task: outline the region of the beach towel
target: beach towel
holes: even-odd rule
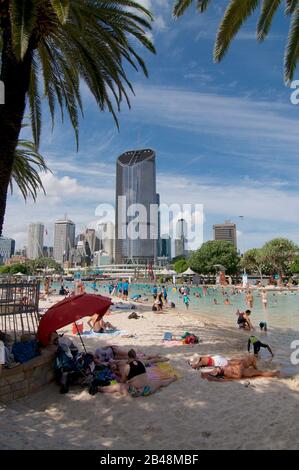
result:
[[[176,346],[176,345],[180,346],[184,345],[183,341],[181,340],[164,340],[163,338],[162,342],[164,346],[169,347]]]
[[[104,338],[107,337],[116,336],[128,333],[124,330],[106,330],[105,333],[97,333],[91,330],[92,331],[84,331],[83,334],[85,336],[92,336]]]
[[[147,367],[147,371],[148,377],[152,380],[160,380],[167,379],[171,378],[175,376],[179,379],[183,376],[175,369],[174,369],[172,365],[168,363],[157,363],[148,368]]]

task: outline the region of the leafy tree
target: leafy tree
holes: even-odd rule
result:
[[[245,268],[250,274],[255,274],[257,271],[259,274],[262,281],[263,274],[269,273],[269,266],[267,262],[267,259],[263,250],[255,248],[249,250],[245,252],[243,257],[241,261],[241,266]]]
[[[234,274],[238,272],[239,268],[240,258],[234,245],[227,241],[215,240],[213,241],[209,241],[205,243],[196,251],[190,256],[189,262],[191,269],[201,274],[207,274],[214,273],[218,270],[214,265],[221,265],[225,267],[227,274]]]
[[[299,248],[293,241],[283,238],[276,238],[266,243],[262,248],[266,261],[270,268],[273,274],[275,273],[279,274],[281,280],[283,276],[289,274],[291,269],[291,265],[294,263],[296,255],[298,255]]]
[[[183,258],[181,259],[180,259],[174,263],[174,269],[177,273],[181,273],[188,269],[189,266],[187,260]]]
[[[294,274],[299,274],[299,256],[296,256],[294,259],[294,260],[290,267],[290,272]]]
[[[46,98],[54,126],[56,107],[61,110],[62,118],[66,110],[73,127],[78,147],[78,114],[83,111],[80,89],[80,84],[84,82],[101,110],[110,110],[117,124],[117,113],[123,100],[129,104],[128,91],[133,89],[128,77],[126,67],[127,63],[137,71],[140,67],[146,76],[148,71],[138,51],[139,44],[152,52],[156,52],[147,34],[151,28],[152,14],[134,0],[0,0],[0,79],[5,85],[5,104],[0,106],[0,236],[2,233],[7,195],[14,164],[15,153],[24,115],[25,107],[29,104],[34,142],[38,151],[40,140],[42,116],[41,94]]]
[[[179,255],[177,256],[172,258],[172,262],[173,264],[178,261],[181,260],[186,260],[186,257],[181,255]]]
[[[224,15],[218,28],[214,50],[214,60],[217,62],[221,61],[228,49],[233,39],[236,35],[241,27],[246,21],[258,8],[261,5],[260,15],[257,23],[256,36],[258,41],[263,41],[267,36],[272,24],[275,13],[279,10],[281,5],[285,4],[284,14],[290,17],[290,25],[284,59],[284,76],[286,84],[292,81],[299,57],[298,49],[299,37],[299,7],[298,0],[229,0]],[[182,16],[187,9],[195,2],[197,5],[197,10],[201,13],[205,11],[212,0],[175,0],[173,14],[175,18]]]
[[[19,272],[26,275],[30,274],[30,270],[28,266],[29,265],[16,263],[16,264],[9,265],[3,266],[0,267],[0,274],[6,274],[13,275],[19,273]]]
[[[31,260],[27,262],[27,264],[31,274],[36,274],[40,270],[54,270],[53,273],[59,273],[57,274],[63,273],[63,270],[60,264],[56,262],[53,258],[42,257],[40,258],[35,260]]]

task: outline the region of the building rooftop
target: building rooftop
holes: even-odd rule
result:
[[[134,150],[126,152],[119,156],[117,162],[122,166],[133,166],[144,161],[149,160],[155,157],[155,152],[151,149],[142,149],[138,150]]]

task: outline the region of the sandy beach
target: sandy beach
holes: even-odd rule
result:
[[[105,318],[124,332],[118,336],[106,337],[83,336],[87,351],[93,351],[101,345],[113,344],[127,348],[133,347],[148,354],[165,354],[182,377],[169,386],[148,397],[126,398],[115,395],[106,395],[99,393],[94,396],[89,395],[87,389],[73,386],[67,395],[60,395],[58,387],[53,383],[32,395],[8,405],[0,405],[0,420],[2,432],[0,438],[0,449],[161,449],[165,450],[202,449],[299,449],[299,380],[298,369],[292,372],[290,377],[270,379],[259,378],[222,383],[212,383],[202,379],[199,371],[192,370],[185,361],[196,352],[200,354],[222,354],[229,357],[241,356],[246,350],[248,334],[225,322],[211,322],[207,317],[178,309],[168,309],[166,314],[153,313],[147,304],[141,304],[135,309],[140,315],[139,319],[127,319],[132,310],[115,311]],[[163,335],[167,331],[181,336],[186,330],[200,336],[200,344],[186,345],[163,343]],[[274,369],[281,366],[275,356],[272,362],[265,354],[258,364],[261,369]],[[280,333],[270,339],[274,352],[280,346]],[[71,335],[71,326],[62,330],[71,337],[81,349],[79,338]],[[40,303],[42,308],[61,299],[53,296],[50,301]]]

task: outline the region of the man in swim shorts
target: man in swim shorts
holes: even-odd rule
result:
[[[222,368],[226,367],[230,365],[234,366],[237,365],[241,365],[246,368],[251,367],[256,368],[256,358],[252,355],[247,355],[241,358],[235,358],[229,359],[224,357],[220,355],[206,356],[202,356],[194,355],[188,362],[190,366],[194,369],[198,369],[202,367],[218,367]]]

